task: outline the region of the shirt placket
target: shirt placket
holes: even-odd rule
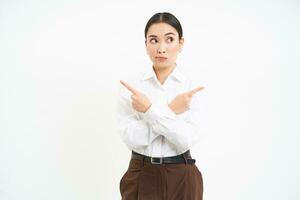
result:
[[[166,83],[163,85],[159,84],[157,90],[157,96],[155,102],[160,105],[165,106],[168,101],[167,89],[166,88]],[[158,157],[163,157],[165,153],[164,150],[165,137],[161,135],[157,141],[152,145],[156,146],[153,148],[153,155],[157,156]]]

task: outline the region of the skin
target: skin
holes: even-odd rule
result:
[[[162,85],[166,79],[176,66],[176,60],[177,56],[182,50],[184,42],[184,38],[179,39],[178,33],[175,28],[166,23],[161,22],[161,23],[152,24],[149,28],[147,33],[147,37],[145,41],[145,45],[147,53],[153,64],[153,68],[158,80]],[[188,110],[192,99],[192,96],[199,91],[204,89],[204,86],[199,86],[190,91],[177,95],[168,105],[171,110],[176,114],[180,114]],[[145,113],[149,109],[152,104],[147,96],[140,91],[137,90],[127,83],[126,81],[120,80],[120,83],[125,87],[132,93],[131,97],[132,101],[132,106],[136,111]],[[168,59],[160,59],[156,57],[165,57]]]

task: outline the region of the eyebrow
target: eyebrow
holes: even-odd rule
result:
[[[169,35],[173,34],[171,35],[176,35],[172,32],[168,32],[170,33],[166,33],[165,36]],[[158,37],[155,35],[150,35],[147,37]]]

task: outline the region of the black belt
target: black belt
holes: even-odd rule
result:
[[[134,159],[143,160],[152,164],[174,164],[183,163],[192,164],[196,162],[196,160],[191,158],[190,150],[188,150],[184,153],[176,156],[168,157],[151,157],[141,154],[138,153],[132,150],[131,160],[132,159]]]

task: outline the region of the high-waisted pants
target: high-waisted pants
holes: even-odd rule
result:
[[[127,170],[121,178],[119,187],[122,198],[122,200],[203,200],[203,182],[202,175],[196,164],[183,163],[175,164],[153,164],[146,162],[142,160],[131,159]]]

